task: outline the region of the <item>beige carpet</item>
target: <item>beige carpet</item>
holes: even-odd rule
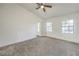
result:
[[[73,56],[77,55],[75,56],[79,55],[79,45],[77,44],[64,41],[51,38],[45,37],[40,37],[30,40],[15,44],[11,45],[1,48],[0,49],[0,55],[3,56]]]

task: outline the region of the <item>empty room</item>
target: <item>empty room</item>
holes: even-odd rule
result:
[[[79,28],[79,3],[0,3],[0,56],[79,56],[79,30],[78,32]]]

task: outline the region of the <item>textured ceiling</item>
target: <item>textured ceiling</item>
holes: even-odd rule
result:
[[[46,12],[45,13],[41,10],[43,9],[37,9],[39,10],[34,9],[38,6],[34,3],[23,3],[19,4],[19,5],[33,13],[43,19],[47,19],[52,18],[58,16],[60,16],[72,13],[77,12],[79,11],[79,4],[78,3],[72,4],[74,3],[70,4],[72,3],[48,3],[48,5],[52,5],[54,7],[52,8],[46,8]]]

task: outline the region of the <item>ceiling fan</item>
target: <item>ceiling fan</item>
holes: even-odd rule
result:
[[[46,6],[48,8],[52,8],[52,6],[51,5],[47,5],[43,3],[36,3],[38,7],[35,9],[39,9],[42,8],[44,12],[46,12],[46,8],[45,10]]]

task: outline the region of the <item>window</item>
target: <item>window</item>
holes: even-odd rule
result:
[[[40,32],[40,21],[37,25],[37,31]]]
[[[47,22],[46,24],[47,32],[52,32],[52,23],[51,22]]]
[[[67,21],[63,21],[62,24],[62,33],[73,33],[74,27],[74,21],[73,20],[69,20]]]

